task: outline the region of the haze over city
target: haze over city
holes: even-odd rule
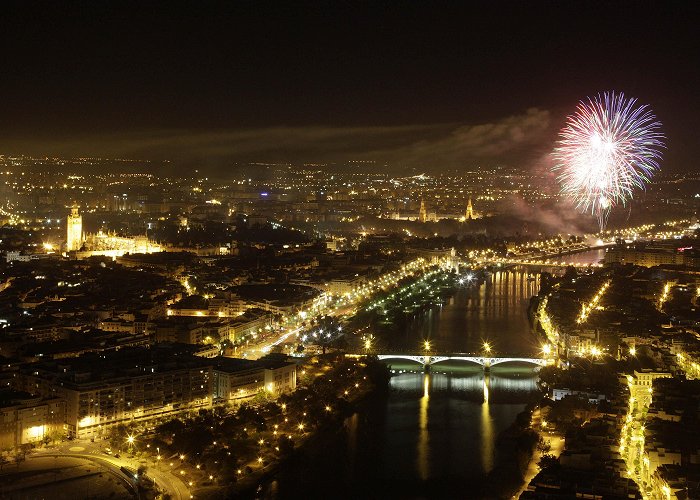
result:
[[[523,169],[549,151],[566,115],[583,97],[607,90],[619,90],[653,105],[670,139],[666,167],[677,171],[696,170],[697,142],[691,123],[696,120],[698,72],[697,9],[651,2],[601,2],[473,4],[356,5],[352,4],[289,6],[249,3],[169,6],[56,4],[16,2],[5,5],[2,37],[7,71],[0,85],[3,97],[0,147],[6,153],[41,156],[87,156],[174,161],[213,169],[209,173],[227,173],[233,162],[340,162],[361,158],[427,169],[507,162]]]
[[[228,2],[9,2],[3,3],[0,119],[0,498],[265,499],[598,499],[681,500],[700,498],[700,218],[700,142],[695,124],[700,103],[699,7],[692,3],[647,1],[505,2]]]

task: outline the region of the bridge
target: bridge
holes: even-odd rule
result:
[[[404,354],[380,354],[376,356],[380,360],[405,360],[415,362],[421,364],[428,371],[430,366],[447,361],[463,361],[473,363],[481,366],[487,370],[491,367],[501,364],[510,362],[530,364],[542,367],[548,365],[548,360],[540,358],[514,357],[496,357],[472,356],[461,354],[418,355]]]
[[[540,259],[534,258],[528,259],[506,258],[500,258],[498,259],[490,259],[487,263],[494,264],[498,264],[506,266],[513,266],[548,267],[566,267],[571,266],[577,268],[594,268],[603,267],[603,265],[599,263],[587,263],[573,262],[559,261],[552,259]]]

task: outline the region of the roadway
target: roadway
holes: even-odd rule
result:
[[[133,479],[123,472],[119,467],[127,467],[136,471],[142,464],[147,467],[146,476],[155,481],[157,487],[165,491],[174,500],[186,500],[192,498],[191,492],[186,484],[176,475],[147,463],[122,455],[118,458],[113,455],[106,454],[98,443],[82,441],[68,441],[53,447],[39,450],[28,456],[26,460],[50,456],[80,458],[106,468],[115,475],[128,483],[130,489],[134,491]]]
[[[286,342],[292,342],[306,330],[313,329],[309,326],[299,325],[262,338],[258,341],[241,346],[236,354],[236,358],[242,356],[248,359],[257,359],[271,352],[273,348]],[[356,312],[356,304],[351,303],[347,304],[338,304],[318,313],[318,316],[344,317],[352,315]]]

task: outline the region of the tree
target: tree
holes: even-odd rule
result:
[[[559,459],[553,455],[545,453],[547,454],[543,454],[538,462],[538,466],[543,470],[550,468],[555,468],[559,467]]]
[[[575,267],[570,265],[571,266],[567,266],[565,272],[563,276],[563,280],[571,282],[571,281],[576,279],[579,276]]]
[[[113,428],[110,432],[109,440],[110,446],[114,448],[119,449],[123,446],[126,441],[128,435],[128,431],[126,425],[120,424]]]
[[[294,450],[294,446],[293,441],[285,436],[281,436],[278,440],[278,444],[279,450],[281,456],[288,456],[292,454]]]

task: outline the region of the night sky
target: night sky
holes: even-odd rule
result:
[[[531,2],[388,2],[384,4],[364,2],[233,2],[217,5],[194,2],[176,7],[145,2],[21,2],[4,2],[0,30],[2,70],[0,76],[0,154],[94,155],[177,160],[222,169],[234,161],[339,161],[369,159],[429,168],[464,167],[502,161],[526,167],[537,163],[550,149],[558,128],[579,99],[605,90],[619,90],[650,104],[663,124],[669,148],[662,168],[679,171],[700,169],[700,128],[696,122],[700,107],[700,8],[696,2]]]

